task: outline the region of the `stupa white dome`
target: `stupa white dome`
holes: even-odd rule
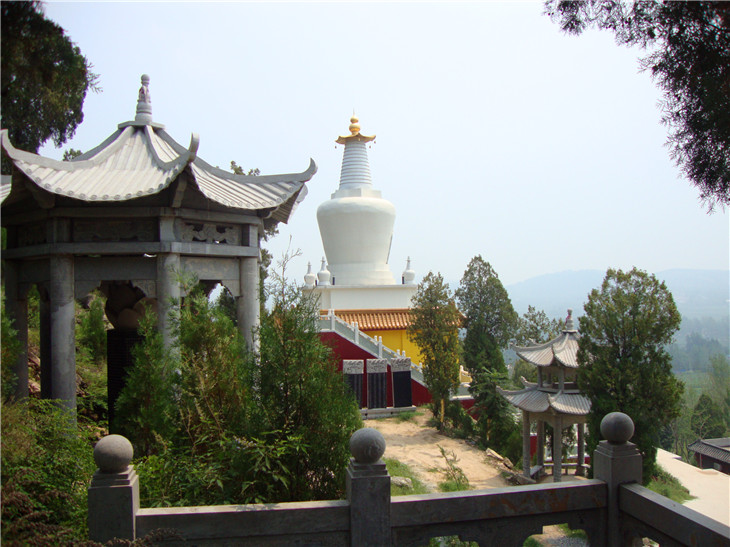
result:
[[[350,127],[351,135],[338,138],[337,142],[345,145],[339,188],[332,194],[331,199],[321,204],[317,211],[317,218],[325,252],[332,285],[341,286],[376,285],[394,285],[395,281],[388,263],[395,219],[395,208],[392,203],[381,197],[381,192],[373,188],[368,160],[366,144],[376,137],[361,135],[357,117],[352,116]]]

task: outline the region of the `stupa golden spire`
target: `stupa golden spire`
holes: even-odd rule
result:
[[[352,134],[345,136],[339,136],[336,142],[339,144],[345,144],[352,141],[359,142],[371,142],[376,138],[375,135],[371,136],[361,135],[360,130],[359,119],[354,115],[350,118],[350,122],[349,129]]]

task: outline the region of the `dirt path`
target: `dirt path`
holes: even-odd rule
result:
[[[495,488],[511,486],[509,482],[503,477],[494,460],[487,458],[485,451],[479,449],[462,440],[450,438],[441,434],[435,429],[426,425],[431,416],[431,412],[420,408],[413,420],[404,421],[393,418],[367,420],[364,426],[378,429],[383,435],[386,442],[386,449],[384,457],[395,459],[408,465],[430,491],[437,492],[439,483],[443,481],[446,463],[439,449],[440,444],[448,453],[453,452],[457,458],[456,465],[462,469],[473,489]],[[588,544],[585,540],[567,537],[558,526],[545,526],[543,534],[532,536],[540,545],[558,547],[583,547]]]
[[[395,459],[409,466],[429,490],[437,492],[439,483],[443,481],[446,463],[439,449],[439,445],[449,453],[453,452],[457,458],[456,465],[461,468],[468,479],[471,487],[475,489],[505,487],[510,485],[501,475],[499,470],[486,457],[485,452],[461,440],[453,439],[441,434],[434,428],[426,427],[426,423],[431,416],[430,412],[420,410],[412,420],[400,421],[395,418],[368,420],[364,425],[380,430],[386,441],[386,451],[384,457]]]

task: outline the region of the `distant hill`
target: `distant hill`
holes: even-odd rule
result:
[[[506,286],[514,307],[520,315],[526,312],[529,304],[544,310],[549,317],[565,318],[568,308],[572,308],[576,317],[582,315],[584,305],[591,290],[600,286],[606,271],[592,270],[579,271],[567,271],[543,275]],[[656,277],[664,282],[672,293],[682,316],[686,318],[724,318],[730,316],[730,270],[702,270],[674,269],[654,273]]]

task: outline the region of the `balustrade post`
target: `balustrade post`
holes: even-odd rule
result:
[[[363,428],[354,433],[350,441],[351,460],[347,470],[346,486],[347,490],[347,499],[350,505],[350,545],[354,547],[383,547],[391,545],[390,498],[390,479],[385,464],[381,459],[385,449],[385,440],[380,432],[371,428]]]
[[[131,463],[133,455],[132,445],[125,437],[118,435],[110,435],[101,439],[94,448],[94,459],[98,467],[93,476],[88,492],[88,524],[90,540],[103,543],[116,538],[134,540],[136,536],[136,515],[139,509],[139,487],[137,474]]]
[[[635,444],[628,442],[634,432],[634,424],[630,417],[623,413],[613,412],[604,417],[600,427],[602,436],[606,439],[600,442],[593,455],[593,470],[594,478],[607,482],[608,492],[608,518],[606,529],[607,547],[618,547],[624,544],[619,518],[619,485],[636,482],[640,484],[642,479],[642,457]]]

